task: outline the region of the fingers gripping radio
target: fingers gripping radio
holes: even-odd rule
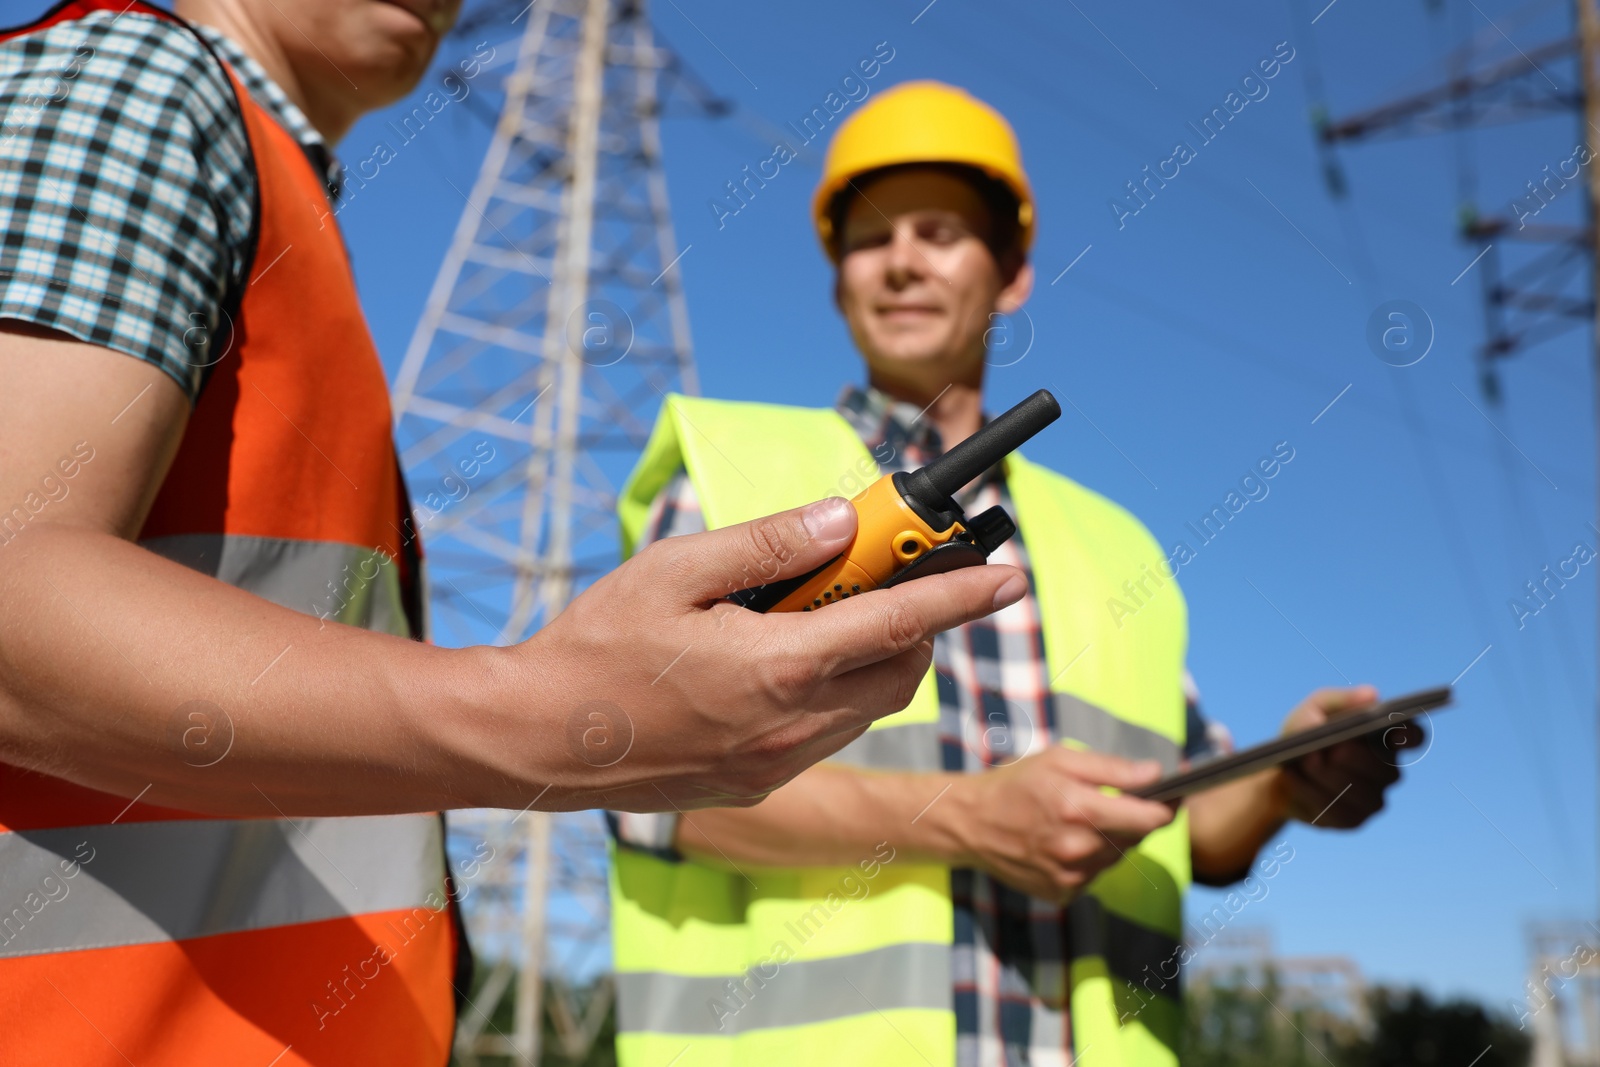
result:
[[[987,562],[988,556],[1016,532],[1014,521],[1000,506],[993,507],[968,518],[953,495],[1061,415],[1059,404],[1049,392],[1041,389],[923,468],[883,476],[850,501],[858,515],[858,531],[846,550],[809,573],[734,593],[729,599],[754,611],[810,611],[875,589],[890,587],[912,579]]]

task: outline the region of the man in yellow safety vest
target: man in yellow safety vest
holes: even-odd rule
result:
[[[1288,819],[1354,827],[1376,812],[1399,771],[1367,742],[1353,742],[1192,798],[1180,809],[1102,790],[1133,788],[1227,743],[1200,716],[1185,672],[1186,606],[1158,544],[1127,511],[1016,454],[968,486],[959,500],[969,515],[999,503],[1017,518],[1019,533],[993,556],[1030,576],[1022,601],[934,639],[931,667],[911,705],[751,808],[671,816],[612,815],[617,844],[613,894],[620,1061],[628,1067],[836,1064],[1176,1064],[1184,891],[1192,878],[1255,898],[1294,852],[1287,844],[1257,856]],[[815,225],[837,272],[835,298],[867,367],[867,388],[847,388],[833,411],[671,397],[620,505],[627,548],[675,534],[727,525],[830,492],[851,495],[884,472],[918,467],[981,427],[987,334],[994,314],[1015,313],[1030,293],[1034,200],[1012,129],[999,114],[961,89],[914,81],[877,96],[837,130],[814,201]],[[1375,701],[1371,686],[1315,691],[1284,722],[1290,732]],[[754,485],[736,464],[757,455],[767,476]],[[1138,591],[1136,614],[1124,612],[1130,586]]]

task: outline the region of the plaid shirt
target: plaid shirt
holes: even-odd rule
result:
[[[956,869],[950,873],[953,908],[952,1003],[957,1024],[957,1067],[1071,1064],[1071,1028],[1066,1007],[1071,909],[1024,895],[978,870]],[[934,663],[940,708],[941,754],[945,771],[976,773],[1042,750],[1057,742],[1038,604],[1032,588],[1019,603],[934,638]],[[925,423],[915,405],[897,402],[878,390],[847,387],[836,405],[879,461],[880,473],[916,469],[943,452],[938,430]],[[642,543],[705,529],[695,489],[681,469],[654,501]],[[611,813],[608,819],[623,845],[670,853],[678,816]],[[1184,679],[1189,731],[1184,754],[1196,762],[1232,748],[1225,729],[1202,718],[1191,681]],[[997,504],[1016,514],[999,464],[963,492],[958,501],[969,515]],[[1021,531],[990,556],[992,562],[1015,566],[1033,578]]]
[[[22,320],[148,361],[168,373],[193,400],[197,396],[224,306],[241,290],[249,271],[257,187],[246,130],[227,75],[201,41],[173,21],[135,12],[102,11],[0,42],[0,317]],[[210,28],[200,28],[208,44],[229,63],[252,97],[317,159],[327,160],[320,136],[266,73],[235,44]]]

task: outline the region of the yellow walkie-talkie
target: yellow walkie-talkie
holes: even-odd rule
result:
[[[729,599],[755,611],[811,611],[862,593],[932,574],[984,563],[993,551],[1015,533],[1014,520],[997,505],[968,519],[953,495],[1061,415],[1059,403],[1043,388],[986,425],[939,458],[918,470],[885,475],[851,500],[858,515],[858,532],[844,551],[809,573],[733,593]]]

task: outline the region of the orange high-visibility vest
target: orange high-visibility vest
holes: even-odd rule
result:
[[[444,1065],[455,1023],[452,984],[460,940],[447,888],[441,821],[437,813],[341,818],[222,818],[150,806],[0,763],[0,1062],[21,1064],[258,1065]],[[385,377],[358,301],[347,256],[330,214],[321,178],[293,137],[252,100],[229,68],[258,178],[257,253],[228,337],[217,337],[216,360],[139,540],[152,550],[282,605],[377,630],[421,638],[420,558],[395,450]],[[127,0],[85,0],[60,6],[13,36],[105,9],[171,19],[171,14]]]

